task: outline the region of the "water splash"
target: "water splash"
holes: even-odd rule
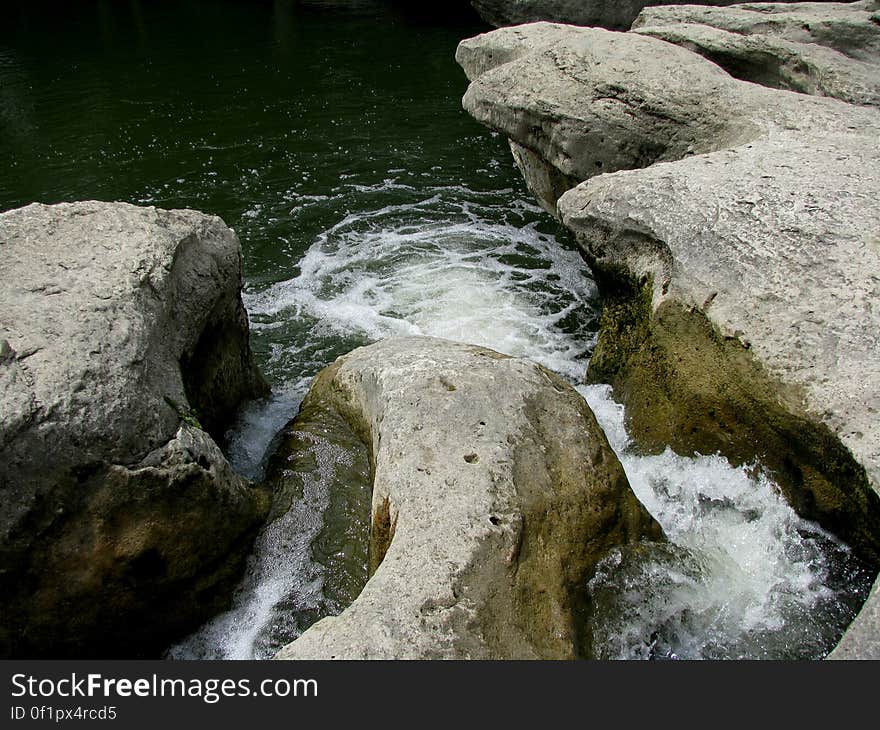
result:
[[[353,470],[358,470],[354,450],[347,444],[339,445],[319,435],[300,431],[294,434],[301,443],[298,456],[309,463],[290,470],[288,486],[297,494],[288,495],[289,506],[263,530],[249,559],[245,578],[236,591],[231,609],[214,618],[189,637],[169,650],[168,657],[174,659],[267,659],[321,617],[337,613],[345,607],[325,587],[328,571],[327,561],[318,562],[311,548],[325,529],[327,513],[334,495],[334,485],[360,482],[364,492],[369,493],[368,470],[365,458],[359,469],[361,473],[352,477]],[[364,552],[361,569],[366,574],[366,556]],[[343,514],[344,519],[364,516]]]
[[[539,209],[524,201],[509,202],[512,191],[477,191],[462,185],[433,186],[392,176],[373,186],[343,182],[328,195],[294,196],[290,215],[327,222],[297,264],[293,277],[252,287],[245,294],[255,342],[264,352],[268,375],[284,385],[268,402],[252,406],[231,436],[231,457],[236,468],[261,478],[272,436],[294,413],[314,372],[352,348],[396,334],[424,334],[477,344],[538,361],[577,384],[582,383],[598,325],[597,291],[584,262],[565,240],[556,237]],[[798,518],[760,469],[734,468],[720,456],[638,455],[624,428],[623,414],[607,386],[579,386],[580,391],[589,402],[624,465],[635,493],[663,526],[671,542],[615,551],[603,562],[590,585],[594,603],[593,650],[598,656],[619,658],[818,657],[828,651],[857,610],[871,580],[841,543],[813,524]],[[332,478],[303,475],[305,500],[268,528],[256,550],[250,573],[239,591],[235,608],[171,651],[173,656],[262,657],[294,638],[313,620],[343,610],[344,602],[329,600],[325,583],[332,571],[318,563],[316,541],[323,525],[342,533],[346,514],[331,516]]]
[[[785,659],[820,658],[835,644],[870,587],[871,575],[844,544],[812,522],[800,518],[784,500],[777,485],[755,466],[736,468],[719,455],[684,457],[667,450],[660,455],[638,455],[625,429],[623,407],[613,401],[610,386],[582,386],[577,389],[585,396],[622,463],[634,492],[662,526],[670,542],[614,550],[601,564],[589,585],[593,605],[593,651],[599,658],[768,658]]]

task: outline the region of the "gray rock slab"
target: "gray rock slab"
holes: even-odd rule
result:
[[[880,25],[872,17],[871,2],[849,4],[816,3],[785,5],[741,5],[725,8],[693,8],[685,5],[645,9],[634,24],[635,31],[680,45],[715,62],[735,77],[767,86],[840,99],[851,103],[880,106]]]
[[[834,49],[849,57],[874,63],[880,53],[880,26],[877,21],[878,0],[862,0],[861,2],[843,3],[800,2],[796,3],[753,3],[737,4],[726,7],[709,7],[705,4],[646,7],[633,24],[634,29],[684,23],[701,24],[745,36],[758,34],[792,42],[813,44]]]
[[[844,636],[827,658],[831,660],[880,660],[880,578],[874,584],[870,595],[857,618],[850,626]]]

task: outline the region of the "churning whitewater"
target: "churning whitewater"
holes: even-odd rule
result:
[[[487,30],[478,22],[411,10],[412,2],[224,2],[194,0],[176,4],[173,24],[160,3],[55,3],[56,13],[43,13],[39,3],[19,3],[0,51],[0,156],[10,174],[0,176],[0,211],[34,202],[112,200],[168,209],[196,209],[221,217],[239,236],[254,358],[273,385],[270,399],[247,406],[225,444],[235,469],[257,482],[273,469],[268,459],[317,372],[351,349],[397,333],[433,335],[482,345],[541,362],[577,386],[595,410],[639,497],[662,525],[671,542],[611,554],[591,582],[592,654],[604,657],[819,657],[831,648],[869,590],[870,578],[842,545],[792,512],[759,467],[737,468],[714,456],[641,455],[626,434],[622,411],[608,387],[584,385],[586,365],[599,327],[600,307],[591,274],[561,228],[535,204],[511,158],[507,136],[488,131],[461,109],[467,80],[453,59],[459,42]],[[362,485],[363,459],[335,438],[301,434],[306,453],[292,476],[290,508],[279,505],[258,540],[230,609],[167,651],[172,658],[268,658],[320,617],[342,611],[367,570],[362,553],[351,549],[368,531],[369,483]],[[356,494],[357,509],[339,496]]]
[[[513,190],[479,192],[460,185],[434,187],[404,183],[392,177],[375,186],[342,185],[331,195],[299,200],[294,215],[314,215],[327,208],[340,212],[339,219],[315,238],[293,277],[245,294],[256,338],[271,335],[267,370],[276,383],[274,398],[245,412],[231,440],[231,456],[237,468],[255,478],[262,476],[273,435],[293,416],[314,372],[351,348],[397,334],[430,335],[487,346],[504,353],[534,359],[575,383],[593,409],[624,466],[636,494],[663,527],[671,542],[611,553],[590,583],[594,656],[612,658],[822,657],[853,615],[846,581],[865,580],[845,547],[815,525],[797,517],[759,467],[735,468],[719,456],[638,455],[625,431],[623,413],[608,386],[583,386],[586,362],[594,342],[599,315],[596,289],[585,263],[535,205],[514,198]],[[346,608],[324,594],[326,573],[309,546],[323,527],[333,478],[348,466],[346,453],[325,440],[314,439],[315,469],[301,473],[303,497],[264,530],[231,609],[169,651],[174,658],[267,658],[306,629],[302,616],[314,620]]]
[[[593,605],[592,636],[593,653],[599,658],[616,659],[785,659],[820,658],[830,649],[859,606],[853,587],[869,588],[872,576],[841,542],[814,523],[800,518],[783,498],[777,485],[756,465],[734,468],[720,455],[679,456],[669,449],[658,455],[639,455],[625,429],[623,407],[614,402],[609,385],[579,386],[622,463],[634,493],[662,526],[670,542],[616,549],[601,562],[589,586]]]

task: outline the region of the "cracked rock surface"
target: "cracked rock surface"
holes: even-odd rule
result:
[[[0,608],[4,618],[0,632],[0,654],[16,656],[111,656],[154,655],[164,641],[217,609],[215,589],[235,579],[251,535],[266,512],[268,500],[232,471],[211,435],[221,439],[241,399],[262,394],[267,389],[251,358],[246,317],[240,298],[240,247],[236,236],[218,218],[191,211],[166,211],[115,203],[84,202],[49,206],[38,204],[0,214],[0,413]]]

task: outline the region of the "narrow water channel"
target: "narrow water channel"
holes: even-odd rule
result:
[[[237,231],[242,241],[253,344],[274,391],[268,402],[250,405],[229,437],[228,451],[235,467],[255,480],[263,478],[272,441],[294,414],[312,376],[341,353],[393,334],[425,334],[476,343],[543,363],[576,384],[596,412],[641,499],[664,527],[672,543],[610,554],[593,580],[595,653],[608,658],[818,658],[831,648],[867,593],[872,578],[837,540],[794,514],[759,468],[734,468],[718,456],[640,455],[626,436],[622,412],[608,387],[582,385],[601,310],[589,271],[555,223],[530,200],[504,141],[478,126],[459,107],[466,80],[452,59],[458,40],[486,29],[469,16],[419,18],[381,2],[97,2],[59,4],[48,29],[23,3],[0,34],[0,166],[0,211],[28,203],[94,198],[215,212]],[[299,494],[261,536],[232,608],[168,651],[172,658],[267,658],[322,616],[342,611],[365,576],[364,556],[358,552],[364,498],[341,503],[333,485],[352,483],[368,498],[367,466],[338,442],[314,437],[303,462]]]

